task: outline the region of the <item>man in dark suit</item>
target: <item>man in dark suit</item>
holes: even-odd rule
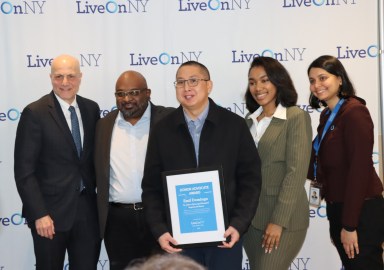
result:
[[[32,233],[36,262],[36,269],[63,269],[65,255],[68,251],[69,265],[71,269],[89,270],[97,268],[101,242],[98,233],[98,227],[93,159],[94,135],[96,124],[100,114],[99,106],[95,102],[77,95],[82,77],[78,60],[70,55],[62,55],[55,58],[52,62],[50,75],[53,91],[27,106],[23,111],[18,125],[15,144],[14,161],[14,168],[16,185],[23,204],[23,215],[27,220]]]
[[[161,250],[149,230],[145,220],[141,198],[141,184],[147,147],[147,143],[151,128],[163,117],[174,109],[157,106],[150,102],[151,92],[143,75],[134,71],[126,71],[121,74],[116,83],[115,92],[116,102],[118,110],[114,110],[98,122],[96,132],[95,161],[97,185],[97,193],[100,228],[100,235],[104,239],[107,253],[109,257],[111,270],[124,269],[131,260],[151,255]]]
[[[222,237],[230,238],[229,242],[223,241],[219,247],[206,247],[186,248],[183,253],[197,261],[211,270],[242,270],[242,243],[241,236],[246,232],[255,213],[261,188],[261,177],[260,160],[256,147],[245,122],[241,117],[215,104],[209,97],[213,85],[207,68],[200,63],[193,61],[182,63],[177,72],[175,84],[176,90],[176,96],[181,106],[161,121],[153,130],[148,143],[148,150],[142,186],[143,190],[142,197],[146,213],[146,217],[152,232],[162,248],[169,253],[179,252],[182,250],[174,247],[177,243],[170,233],[170,229],[166,222],[166,208],[161,173],[167,171],[215,166],[221,166],[223,171],[227,210],[229,225]]]

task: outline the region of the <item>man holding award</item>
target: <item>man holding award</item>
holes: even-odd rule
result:
[[[163,119],[153,129],[149,140],[142,184],[142,198],[149,227],[162,248],[169,253],[181,252],[210,269],[231,270],[242,269],[242,236],[248,228],[257,208],[261,185],[260,159],[255,145],[244,120],[239,116],[217,105],[208,97],[213,85],[207,68],[199,62],[189,61],[182,64],[177,71],[175,85],[177,98],[181,106]],[[164,175],[172,175],[173,182],[168,182]],[[211,240],[215,232],[220,234],[216,241]],[[216,168],[212,177],[208,168]],[[213,180],[218,174],[219,184]],[[197,174],[184,174],[187,172],[200,172]],[[219,225],[224,219],[224,226]]]

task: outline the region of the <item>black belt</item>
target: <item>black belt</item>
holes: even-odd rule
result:
[[[125,204],[125,203],[110,202],[109,204],[111,207],[122,208],[132,209],[136,211],[143,210],[143,203],[140,202],[136,203]]]

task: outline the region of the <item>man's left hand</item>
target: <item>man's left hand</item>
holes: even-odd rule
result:
[[[227,230],[225,231],[224,236],[226,238],[230,236],[230,242],[222,241],[223,245],[218,246],[218,247],[223,248],[232,248],[236,242],[238,242],[240,238],[240,234],[239,233],[234,227],[230,226],[229,226]]]

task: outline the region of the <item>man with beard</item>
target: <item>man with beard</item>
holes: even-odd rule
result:
[[[174,109],[157,106],[150,102],[150,96],[151,92],[143,75],[134,71],[126,71],[121,74],[116,83],[115,91],[116,103],[118,109],[111,112],[98,122],[95,137],[95,159],[98,209],[100,228],[100,235],[104,240],[110,263],[110,270],[124,269],[133,259],[149,256],[160,251],[158,244],[152,235],[146,223],[141,198],[141,184],[150,129],[163,117]]]

